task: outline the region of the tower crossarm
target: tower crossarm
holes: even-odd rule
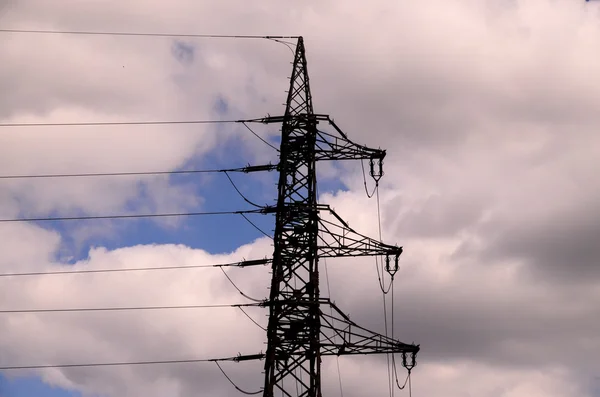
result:
[[[386,154],[386,150],[370,148],[364,145],[358,144],[349,139],[347,135],[342,131],[328,115],[317,115],[317,119],[327,121],[334,129],[336,133],[328,133],[318,128],[316,143],[316,160],[360,160],[367,159],[371,161],[378,160],[381,174],[382,172],[381,167]]]
[[[386,256],[386,264],[395,268],[398,264],[398,260],[403,251],[402,247],[395,246],[387,244],[357,232],[350,227],[329,205],[317,204],[317,211],[321,213],[326,212],[332,215],[337,222],[321,218],[318,219],[320,231],[317,242],[318,256],[326,258],[339,257],[384,256]],[[286,213],[293,214],[302,210],[304,206],[299,205],[294,207],[285,208]],[[281,209],[274,207],[266,207],[259,211],[266,214],[269,213],[274,213]],[[394,264],[389,264],[392,258],[394,259]],[[296,226],[297,229],[302,226]]]
[[[358,144],[349,139],[347,135],[341,130],[329,115],[314,114],[309,116],[314,124],[317,125],[321,122],[326,122],[332,126],[335,132],[329,133],[317,128],[315,147],[315,160],[372,160],[379,160],[380,166],[386,155],[386,150],[370,148],[364,145]],[[281,123],[285,120],[284,116],[269,116],[264,118],[255,120],[264,123]]]
[[[404,343],[389,337],[376,333],[356,324],[333,303],[328,299],[323,299],[322,306],[329,305],[332,309],[330,315],[321,310],[321,340],[320,344],[322,355],[362,355],[388,353],[401,353],[403,357],[403,365],[410,368],[416,364],[416,355],[421,348],[417,345]]]
[[[327,205],[319,205],[321,211],[326,211],[330,213],[337,222],[321,218],[319,220],[320,232],[318,246],[320,257],[349,257],[386,255],[386,265],[390,266],[389,262],[393,257],[394,261],[393,267],[397,267],[399,257],[403,251],[402,247],[394,246],[386,244],[361,234],[352,229],[336,212]]]

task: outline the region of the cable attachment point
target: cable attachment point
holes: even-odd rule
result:
[[[373,158],[369,159],[370,172],[370,176],[374,179],[377,184],[381,178],[384,174],[383,169],[383,159],[380,158],[378,161],[378,169],[376,173],[375,168],[375,163]]]
[[[393,268],[390,263],[391,262],[391,258],[389,254],[387,254],[385,258],[385,268],[388,273],[393,278],[399,269],[399,254],[395,254],[394,257],[394,261]]]
[[[416,365],[416,352],[410,352],[410,364],[408,361],[408,355],[405,351],[402,354],[402,363],[403,367],[405,367],[409,373]]]
[[[265,357],[264,353],[260,352],[262,353],[250,355],[243,355],[239,352],[238,355],[232,359],[232,361],[237,362],[253,360],[263,360]]]

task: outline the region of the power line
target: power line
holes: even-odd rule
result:
[[[244,267],[264,265],[271,263],[272,259],[261,259],[259,260],[254,260],[235,262],[220,264],[194,265],[169,266],[167,267],[152,267],[132,268],[110,269],[75,270],[62,271],[40,272],[12,273],[0,273],[0,277],[38,276],[66,274],[106,273],[128,272],[143,271],[151,271],[183,269],[211,268],[228,267]]]
[[[226,169],[187,170],[161,171],[133,172],[94,173],[64,174],[49,174],[27,175],[0,175],[0,179],[18,179],[41,178],[60,178],[83,177],[129,176],[156,175],[167,175],[186,174],[232,172],[248,172],[254,167],[250,166],[249,167],[245,167]],[[264,167],[261,170],[271,171],[277,169],[276,165],[269,164],[268,166],[253,166],[256,167]]]
[[[152,310],[165,310],[188,309],[229,308],[236,308],[240,306],[260,306],[258,302],[253,304],[224,304],[202,305],[191,305],[169,306],[157,306],[135,307],[123,307],[101,308],[74,308],[52,309],[34,309],[12,310],[0,310],[0,314],[34,313],[48,313],[71,312],[86,312],[109,311],[129,311]]]
[[[0,371],[11,370],[27,370],[34,369],[57,368],[95,367],[118,366],[156,365],[167,364],[187,364],[192,363],[215,362],[232,361],[236,362],[254,359],[262,359],[263,355],[259,355],[230,357],[224,358],[202,359],[159,360],[145,361],[117,362],[93,363],[69,364],[52,364],[40,365],[18,366],[1,366]]]
[[[243,214],[240,215],[252,226],[258,231],[266,237],[272,240],[273,240],[273,236],[272,236],[268,234],[252,221],[245,215]]]
[[[266,332],[268,330],[265,328],[261,325],[255,320],[245,311],[244,311],[242,307],[238,307],[242,313],[256,325],[261,329]]]
[[[220,269],[228,280],[237,291],[245,298],[258,303],[264,302],[264,300],[253,298],[244,293],[233,281],[229,276],[226,271],[222,268],[220,268]]]
[[[112,126],[135,125],[166,125],[189,124],[217,124],[236,123],[257,122],[261,119],[248,119],[246,120],[169,120],[141,121],[125,121],[103,122],[70,122],[52,123],[48,122],[38,123],[0,123],[0,127],[49,127],[58,126],[62,127],[75,126]]]
[[[251,201],[239,190],[237,186],[229,175],[227,171],[224,172],[224,173],[231,184],[236,191],[241,197],[245,202],[257,208],[263,208],[264,206],[259,205]]]
[[[241,121],[241,122],[253,135],[259,139],[264,143],[272,148],[278,152],[280,151],[279,149],[261,137],[246,124],[248,122],[259,122],[262,120],[256,119],[254,120]]]
[[[244,210],[240,211],[225,211],[203,212],[171,213],[149,214],[112,215],[96,216],[83,216],[63,217],[41,218],[24,218],[4,219],[0,219],[0,223],[15,222],[33,222],[60,221],[83,220],[112,219],[150,218],[159,217],[170,217],[193,216],[225,215],[235,215],[253,213],[264,213],[263,210]]]
[[[87,31],[52,30],[11,29],[0,29],[0,33],[40,34],[81,35],[119,36],[135,36],[158,37],[176,37],[199,38],[210,38],[249,39],[265,39],[269,40],[280,39],[298,39],[299,36],[264,35],[231,35],[209,34],[190,34],[168,33],[135,32],[109,32]]]
[[[336,356],[337,371],[338,377],[338,381],[340,392],[340,397],[344,397],[342,380],[340,367],[339,360],[339,356]],[[331,300],[331,289],[329,280],[328,269],[326,258],[323,258],[324,267],[325,271],[326,278],[327,294]],[[333,320],[333,318],[333,308],[330,304],[330,313]],[[337,335],[334,335],[334,342],[337,343]],[[332,321],[335,325],[335,320]]]
[[[84,126],[115,126],[138,125],[169,125],[212,124],[241,123],[256,137],[279,153],[279,149],[260,136],[247,125],[247,123],[264,123],[264,118],[256,118],[254,119],[226,120],[169,120],[147,121],[99,122],[68,122],[52,123],[48,122],[36,123],[0,123],[0,127],[61,127]]]
[[[249,392],[242,389],[233,382],[233,381],[226,373],[219,364],[220,363],[216,362],[215,363],[219,369],[229,382],[233,385],[235,389],[242,393],[246,395],[255,395],[259,394],[263,392],[263,389],[257,390],[259,391]]]

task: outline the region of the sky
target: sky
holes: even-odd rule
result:
[[[0,29],[17,29],[245,35],[303,35],[316,113],[329,114],[353,141],[388,150],[380,193],[382,240],[405,247],[394,285],[394,338],[422,345],[411,382],[414,396],[600,397],[600,255],[596,248],[600,222],[600,182],[596,176],[600,155],[600,115],[595,108],[600,98],[600,3],[571,0],[490,0],[370,1],[273,1],[112,0],[82,1],[3,0],[0,4]],[[243,119],[282,114],[293,54],[282,44],[266,40],[247,40],[0,33],[0,123],[44,123]],[[264,352],[265,333],[236,308],[216,309],[65,313],[0,313],[0,366],[210,358]],[[0,223],[0,273],[215,264],[271,256],[272,241],[239,216]],[[0,127],[0,175],[158,171],[225,168],[277,162],[277,153],[239,124],[57,127]],[[0,179],[0,219],[238,210],[250,208],[223,174],[209,174],[49,179]],[[201,269],[0,278],[0,310],[95,307],[231,304],[246,301],[218,269]],[[4,371],[0,377],[0,397],[138,397],[239,396],[213,363]],[[322,261],[331,286],[322,290],[357,323],[384,333],[383,307],[373,258]],[[366,197],[360,163],[326,164],[319,167],[319,202],[330,204],[355,230],[374,237],[378,235],[377,201]],[[386,356],[326,358],[323,362],[324,396],[341,396],[338,369],[344,396],[389,396]],[[274,204],[278,174],[274,173],[230,174],[237,188],[252,202]],[[267,297],[270,276],[266,267],[226,270],[239,288],[251,297]],[[262,387],[262,362],[224,363],[224,370],[242,388],[252,392]],[[250,125],[259,136],[275,145],[279,142],[277,125]],[[251,220],[267,234],[272,233],[273,217],[253,214]],[[250,307],[247,314],[264,327],[266,310]]]

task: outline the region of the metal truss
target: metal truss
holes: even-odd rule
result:
[[[414,359],[420,347],[402,343],[367,330],[355,324],[329,300],[320,298],[318,257],[339,257],[385,255],[388,272],[396,272],[402,248],[384,244],[354,231],[329,206],[317,204],[316,160],[370,160],[370,175],[377,180],[383,175],[382,164],[386,152],[353,143],[327,115],[314,115],[303,40],[300,36],[297,44],[284,116],[268,117],[257,121],[282,124],[277,206],[263,209],[263,213],[274,212],[276,216],[270,297],[264,304],[269,307],[269,319],[267,331],[267,352],[251,358],[265,358],[265,377],[263,397],[272,397],[276,395],[304,397],[321,397],[321,357],[329,355],[395,353],[403,354],[403,363],[407,363],[407,353]],[[319,122],[326,122],[334,128],[335,135],[318,129]],[[332,313],[327,315],[320,309],[324,305],[331,305]],[[335,221],[320,218],[323,211],[331,214]]]
[[[412,344],[406,344],[380,334],[371,331],[356,324],[333,303],[328,299],[324,299],[321,306],[328,305],[333,309],[331,315],[321,311],[321,331],[322,341],[320,344],[323,355],[360,355],[394,353],[400,353],[405,356],[410,353],[412,365],[416,364],[416,355],[420,349],[419,346]],[[335,342],[338,337],[342,342]],[[333,315],[334,310],[338,316]]]

